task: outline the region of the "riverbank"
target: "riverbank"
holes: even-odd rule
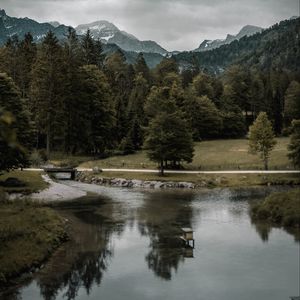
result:
[[[54,181],[49,177],[41,172],[23,171],[12,171],[1,176],[0,197],[0,290],[11,284],[14,279],[23,276],[29,275],[39,269],[43,264],[68,237],[66,228],[68,223],[67,220],[61,217],[58,212],[49,207],[44,206],[52,203],[59,202],[85,196],[87,193]]]
[[[299,174],[167,174],[162,177],[155,173],[121,172],[104,172],[96,174],[91,172],[78,172],[76,179],[81,182],[101,185],[122,187],[139,188],[187,188],[192,189],[197,188],[234,187],[261,186],[282,185],[300,185],[300,178]]]
[[[256,204],[251,207],[251,212],[252,217],[258,220],[265,221],[279,226],[296,228],[300,229],[300,189],[295,189],[287,192],[273,193],[267,197],[264,201]]]
[[[24,195],[28,195],[30,194],[39,192],[45,189],[49,186],[49,182],[45,181],[43,177],[42,178],[43,172],[41,171],[34,172],[28,171],[14,170],[9,172],[6,172],[0,176],[0,190],[6,193],[10,194],[19,193]]]
[[[13,279],[18,277],[23,274],[34,272],[39,269],[42,265],[61,244],[67,240],[66,225],[67,227],[67,220],[63,219],[57,212],[50,208],[43,207],[38,203],[26,200],[10,202],[6,201],[0,202],[0,290],[10,283]]]

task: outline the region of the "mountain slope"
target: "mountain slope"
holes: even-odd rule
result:
[[[6,14],[5,10],[0,10],[0,45],[5,43],[7,39],[16,35],[19,39],[23,39],[24,35],[29,32],[33,35],[34,41],[38,42],[41,41],[46,34],[50,30],[54,32],[58,39],[63,39],[67,33],[68,27],[64,25],[60,25],[55,27],[48,23],[40,23],[28,18],[19,18],[11,17]]]
[[[208,40],[204,40],[197,49],[193,50],[195,52],[199,52],[206,51],[218,48],[224,45],[229,44],[235,40],[238,40],[246,36],[249,36],[262,32],[263,28],[255,26],[250,25],[246,25],[241,29],[237,35],[232,35],[228,34],[226,38],[227,39]]]
[[[83,24],[76,27],[76,31],[78,35],[84,35],[89,28],[92,36],[96,39],[100,39],[103,43],[116,44],[122,49],[126,51],[140,52],[151,53],[158,53],[163,55],[168,52],[154,41],[141,41],[134,36],[124,31],[119,30],[115,25],[107,21],[97,21],[92,23],[87,24]]]
[[[174,57],[182,69],[192,68],[196,65],[202,69],[206,69],[212,73],[218,73],[223,72],[226,67],[234,63],[244,64],[247,67],[256,67],[261,69],[280,68],[284,68],[294,72],[300,72],[300,18],[283,21],[258,34],[253,35],[249,37],[244,37],[229,44],[210,51],[200,52],[184,52],[179,54]]]

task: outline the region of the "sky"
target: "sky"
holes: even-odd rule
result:
[[[197,48],[204,39],[212,39],[225,38],[227,34],[236,34],[245,25],[254,25],[266,28],[282,20],[299,15],[299,0],[0,0],[0,8],[5,9],[8,15],[18,17],[29,17],[40,22],[55,21],[75,27],[80,24],[84,24],[99,20],[106,20],[115,24],[118,28],[134,35],[141,40],[154,40],[167,50],[189,50]]]

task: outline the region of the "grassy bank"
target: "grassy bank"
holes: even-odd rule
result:
[[[255,205],[251,208],[251,212],[252,216],[256,219],[270,222],[280,226],[288,227],[292,227],[299,228],[300,224],[300,189],[296,189],[288,192],[274,193],[270,195],[262,202]]]
[[[263,165],[258,156],[249,154],[248,151],[248,140],[244,139],[238,139],[234,140],[218,140],[195,143],[195,152],[193,162],[190,164],[184,164],[185,169],[198,170],[235,170],[242,169],[246,170],[253,169],[262,169]],[[101,168],[156,168],[157,164],[153,163],[148,159],[145,151],[140,151],[134,154],[123,156],[116,156],[104,159],[87,161],[80,164],[80,167],[92,168],[92,167],[97,166]],[[269,165],[271,169],[293,169],[287,157],[287,146],[289,142],[289,138],[277,138],[277,144],[271,155]]]
[[[1,189],[6,192],[11,193],[17,193],[28,194],[40,191],[48,187],[48,183],[47,183],[43,180],[41,172],[23,171],[18,170],[14,170],[14,171],[4,173],[4,174],[0,176],[0,189]],[[6,186],[5,181],[9,178],[14,178],[18,180],[21,184],[21,186]]]
[[[21,274],[38,268],[50,255],[66,238],[65,227],[65,222],[54,210],[26,201],[18,201],[13,203],[0,203],[0,287],[8,284],[11,279]]]
[[[198,186],[202,187],[241,187],[245,186],[268,185],[300,185],[300,178],[299,174],[229,174],[167,174],[162,177],[157,174],[153,173],[124,172],[120,171],[121,172],[103,172],[96,175],[89,172],[85,172],[85,177],[89,180],[96,177],[109,179],[116,178],[121,178],[130,180],[134,179],[146,181],[159,181],[182,182],[191,182]]]

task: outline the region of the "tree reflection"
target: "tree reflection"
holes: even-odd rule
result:
[[[50,261],[37,279],[41,294],[45,300],[54,300],[59,294],[63,292],[63,297],[69,300],[75,299],[80,288],[84,288],[88,295],[94,285],[100,285],[105,271],[107,270],[109,263],[113,255],[113,251],[111,243],[111,238],[112,234],[121,234],[124,229],[124,223],[121,221],[116,222],[110,218],[113,209],[108,204],[106,208],[101,207],[105,213],[105,217],[95,213],[96,209],[94,208],[90,210],[82,211],[76,211],[72,214],[67,215],[71,222],[74,233],[70,242],[59,250]]]
[[[139,230],[142,235],[148,235],[150,239],[150,250],[145,259],[149,268],[153,271],[155,275],[166,280],[172,280],[172,274],[177,271],[180,264],[184,262],[186,251],[181,240],[179,238],[182,227],[192,227],[193,211],[191,204],[193,195],[191,194],[174,193],[163,194],[164,198],[162,199],[155,193],[149,193],[145,199],[144,204],[138,212]],[[190,252],[188,256],[192,256]]]

